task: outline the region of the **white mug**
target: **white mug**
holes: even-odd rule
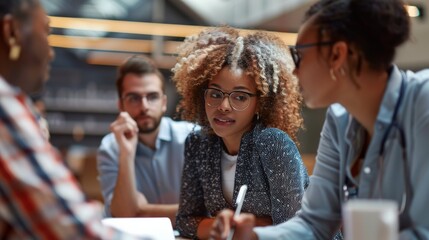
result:
[[[343,206],[343,223],[345,238],[347,240],[398,240],[398,208],[396,202],[389,200],[354,199],[346,202]]]

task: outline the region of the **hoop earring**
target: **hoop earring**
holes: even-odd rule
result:
[[[15,38],[10,38],[9,41],[10,48],[9,57],[10,60],[15,61],[19,58],[21,50],[21,48],[20,46],[16,44],[16,42]]]
[[[260,120],[260,116],[258,111],[256,114],[256,120],[259,121]]]
[[[337,79],[334,73],[334,71],[331,67],[330,71],[331,79],[336,82],[337,80]]]

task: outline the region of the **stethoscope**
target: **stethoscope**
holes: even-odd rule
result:
[[[403,100],[404,95],[406,86],[405,73],[401,71],[402,77],[400,90],[397,102],[396,102],[391,120],[382,138],[379,153],[378,163],[380,171],[377,177],[377,181],[379,192],[382,192],[382,186],[381,184],[383,177],[384,152],[386,143],[389,135],[394,131],[391,130],[396,129],[399,133],[399,142],[402,149],[403,170],[404,176],[405,186],[405,190],[403,194],[399,210],[400,216],[406,211],[408,198],[411,198],[412,194],[412,189],[410,181],[409,170],[407,163],[406,141],[404,132],[397,120],[398,111]],[[354,185],[354,184],[346,173],[345,182],[343,187],[344,195],[344,199],[346,200],[357,197],[358,193],[358,187]]]
[[[409,169],[407,163],[407,156],[405,135],[403,129],[399,124],[397,120],[397,116],[400,106],[402,102],[406,86],[405,73],[401,71],[402,77],[400,90],[399,94],[390,123],[387,128],[382,138],[382,139],[379,151],[379,159],[378,161],[380,172],[377,178],[377,183],[381,193],[382,189],[381,181],[383,177],[384,156],[385,144],[389,135],[392,131],[392,129],[396,129],[399,134],[399,141],[401,148],[402,152],[403,170],[405,187],[405,191],[403,193],[401,203],[399,209],[400,214],[404,213],[407,203],[408,197],[412,195],[410,179],[409,174]]]

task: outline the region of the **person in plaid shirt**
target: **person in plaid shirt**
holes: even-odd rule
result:
[[[49,25],[49,20],[38,0],[0,0],[0,7],[0,239],[117,239],[132,238],[106,227],[101,224],[102,210],[101,206],[86,201],[85,197],[72,174],[67,168],[57,152],[48,141],[42,131],[37,121],[38,117],[30,99],[27,95],[39,91],[48,76],[50,62],[54,56],[53,49],[48,45]]]

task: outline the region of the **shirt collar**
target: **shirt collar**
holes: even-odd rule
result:
[[[4,96],[13,97],[17,99],[19,101],[25,104],[28,108],[28,109],[38,121],[41,117],[39,113],[35,108],[32,101],[31,100],[26,93],[22,91],[19,87],[14,86],[10,84],[0,75],[0,96]]]
[[[346,141],[350,144],[354,144],[357,138],[358,134],[363,132],[364,130],[361,124],[350,114],[348,114],[349,116],[347,125],[346,130]]]
[[[161,120],[159,132],[157,139],[159,139],[165,141],[171,141],[172,137],[171,136],[171,127],[168,120],[164,117],[162,117]]]
[[[393,65],[390,70],[389,77],[387,81],[387,85],[383,96],[379,112],[378,112],[376,121],[385,124],[389,124],[391,120],[397,100],[398,100],[402,81],[402,76],[401,72],[397,66]],[[346,139],[350,144],[353,139],[356,139],[357,134],[362,133],[363,129],[359,122],[357,122],[349,113],[349,117],[346,129]]]
[[[11,85],[0,75],[0,93],[3,94],[17,95],[20,94],[21,91],[20,90],[18,87],[15,87]]]
[[[395,106],[398,100],[402,81],[405,81],[405,79],[402,79],[402,74],[398,67],[394,65],[391,69],[386,88],[381,104],[379,112],[377,116],[377,122],[380,122],[384,124],[389,124],[392,118]]]
[[[155,141],[155,151],[161,148],[161,141],[171,141],[172,137],[171,136],[171,127],[167,118],[163,117],[162,116],[161,121],[159,127],[159,132]],[[137,149],[137,153],[138,155],[143,154],[147,155],[150,154],[148,153],[153,154],[154,150],[153,150],[141,142],[139,142],[138,145]]]

